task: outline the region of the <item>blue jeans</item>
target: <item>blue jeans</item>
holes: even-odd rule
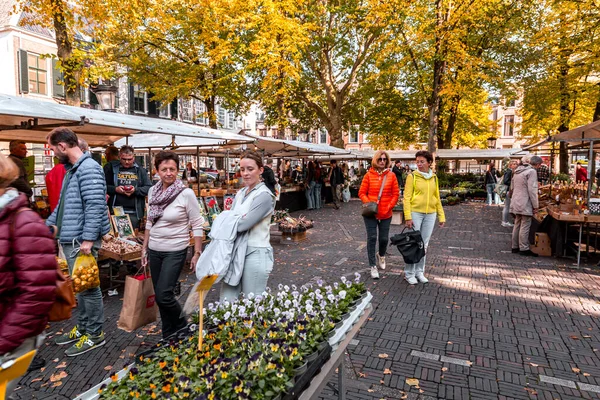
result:
[[[379,220],[375,218],[363,217],[367,233],[367,249],[369,264],[370,267],[377,265],[376,260],[376,249],[380,256],[385,256],[389,238],[389,233],[392,217],[384,220]],[[379,238],[377,237],[379,232]],[[377,250],[377,244],[379,245]]]
[[[310,181],[307,186],[305,190],[305,194],[307,201],[307,208],[310,209],[316,208],[314,202],[314,193],[315,185],[316,185],[315,181]]]
[[[426,213],[412,212],[411,214],[414,225],[414,229],[420,231],[424,244],[427,253],[428,244],[432,234],[435,225],[437,214],[435,213]],[[413,264],[407,264],[405,267],[405,275],[407,279],[413,277],[417,274],[423,274],[426,260],[426,254],[420,261],[419,263]]]
[[[161,317],[163,339],[183,328],[187,325],[187,321],[182,315],[182,310],[181,306],[178,302],[173,291],[185,263],[187,256],[187,248],[182,250],[169,252],[154,251],[148,248],[148,259],[157,303]]]
[[[103,330],[104,316],[104,310],[101,290],[100,286],[95,288],[86,290],[76,295],[77,299],[78,325],[79,332],[84,332],[91,336],[97,336],[101,334]],[[74,250],[80,246],[76,241],[75,243],[61,244],[66,258],[70,274],[72,274],[75,261],[79,253]],[[91,254],[97,259],[99,250],[102,244],[101,238],[93,243]]]
[[[321,194],[322,184],[320,183],[316,183],[315,181],[315,185],[313,193],[313,204],[315,209],[320,209],[322,206]]]
[[[227,299],[230,301],[237,299],[241,293],[247,294],[252,293],[256,295],[262,294],[266,289],[269,276],[273,269],[274,260],[272,248],[248,247],[246,256],[245,257],[243,273],[241,280],[235,287],[222,282],[220,297],[220,301]]]
[[[487,198],[487,204],[490,205],[492,204],[493,199],[493,203],[497,205],[500,202],[498,194],[494,192],[494,191],[496,184],[491,183],[493,184],[486,184]]]

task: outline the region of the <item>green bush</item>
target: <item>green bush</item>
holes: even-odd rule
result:
[[[552,176],[552,182],[559,181],[566,181],[570,183],[572,182],[571,178],[569,174],[561,173],[560,173]]]

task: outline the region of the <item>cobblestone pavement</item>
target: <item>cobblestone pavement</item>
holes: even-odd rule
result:
[[[373,296],[373,313],[348,349],[345,369],[348,399],[565,399],[600,398],[600,328],[597,317],[600,313],[600,277],[594,269],[571,270],[572,261],[552,258],[527,258],[510,252],[510,229],[500,227],[500,209],[479,204],[467,204],[446,208],[448,222],[444,229],[435,229],[428,254],[426,273],[430,280],[430,284],[410,286],[402,279],[403,262],[396,248],[390,248],[387,259],[388,268],[375,283],[368,278],[365,229],[359,213],[359,202],[354,200],[337,211],[329,207],[302,213],[315,220],[315,227],[302,244],[274,244],[276,265],[269,284],[301,284],[320,278],[331,281],[358,271],[366,278]],[[121,306],[120,296],[105,297],[107,345],[75,358],[64,357],[64,348],[51,344],[51,337],[71,327],[68,322],[52,325],[41,355],[49,362],[44,370],[30,373],[22,379],[14,397],[25,399],[71,399],[131,362],[134,354],[160,340],[160,325],[153,324],[132,333],[121,331],[116,326]],[[183,292],[189,290],[194,275],[187,273],[182,276]],[[337,398],[330,387],[322,392],[323,399]],[[62,372],[68,374],[53,382],[51,378]],[[399,232],[401,227],[393,226],[391,234]],[[216,298],[217,290],[213,289],[209,296]]]

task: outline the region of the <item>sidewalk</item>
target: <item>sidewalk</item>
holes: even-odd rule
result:
[[[359,271],[367,281],[374,296],[374,309],[369,320],[349,348],[346,366],[348,399],[470,399],[498,399],[513,398],[566,399],[599,398],[600,388],[600,330],[596,321],[600,311],[600,278],[595,271],[565,269],[572,261],[549,258],[530,258],[510,253],[510,229],[500,227],[500,209],[479,204],[468,204],[446,208],[447,223],[445,228],[435,230],[430,245],[426,273],[431,282],[426,285],[409,286],[403,279],[402,270],[403,263],[396,248],[390,248],[387,259],[388,267],[379,281],[370,281],[366,259],[366,236],[358,201],[351,201],[337,211],[331,208],[299,213],[315,219],[315,226],[304,243],[274,246],[276,262],[269,284],[273,287],[280,283],[298,285],[319,279],[332,281]],[[40,352],[48,363],[45,369],[25,375],[15,397],[25,399],[71,399],[130,362],[134,354],[155,343],[162,337],[156,323],[131,334],[115,328],[121,306],[120,296],[105,297],[107,346],[74,358],[64,357],[64,348],[53,345],[50,338]],[[182,275],[182,292],[186,293],[194,279],[193,274]],[[54,324],[49,331],[52,336],[71,327],[69,323]],[[325,399],[337,398],[328,387],[322,394]],[[417,378],[419,388],[405,383],[410,378]],[[214,301],[219,290],[213,289],[209,295]],[[393,226],[391,234],[399,232],[402,228]]]

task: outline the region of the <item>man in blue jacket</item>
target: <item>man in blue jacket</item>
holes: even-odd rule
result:
[[[104,175],[101,166],[91,158],[90,153],[85,153],[79,148],[77,135],[68,128],[60,127],[51,131],[47,138],[48,145],[60,162],[64,164],[67,172],[63,182],[58,205],[46,222],[47,226],[55,227],[57,237],[63,249],[71,275],[73,271],[75,261],[79,253],[93,255],[96,259],[104,235],[110,231],[106,201],[106,187]],[[65,351],[67,356],[77,356],[105,344],[103,328],[104,314],[101,289],[97,287],[83,291],[78,294],[78,323],[72,330],[55,339],[55,343],[61,345],[76,343]]]

